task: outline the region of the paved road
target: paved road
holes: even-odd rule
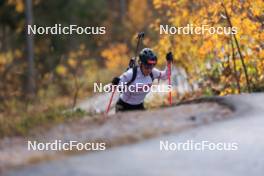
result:
[[[196,175],[209,176],[232,176],[237,175],[244,176],[263,176],[264,172],[264,136],[263,138],[264,130],[264,94],[250,94],[252,95],[229,96],[225,100],[234,105],[236,109],[235,118],[228,120],[215,123],[197,128],[175,135],[170,135],[161,137],[135,144],[113,148],[103,152],[84,154],[72,157],[65,160],[49,162],[24,168],[16,171],[11,172],[7,175],[22,176],[49,176],[53,175],[60,176],[70,176],[74,175],[87,176],[107,176],[140,175],[144,176],[153,175],[164,175],[168,176],[173,175],[188,175],[192,176]],[[196,142],[207,141],[217,143],[221,142],[228,143],[238,143],[238,150],[234,151],[212,151],[208,150],[200,151],[160,151],[160,141],[167,141],[171,143],[176,143],[185,142],[189,140]]]

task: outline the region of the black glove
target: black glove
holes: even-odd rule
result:
[[[112,81],[112,85],[118,85],[120,81],[120,78],[118,77],[114,77]]]
[[[129,68],[131,68],[135,66],[136,62],[136,58],[131,58],[129,62]]]
[[[166,58],[167,62],[173,62],[173,56],[172,52],[168,52],[166,55]]]

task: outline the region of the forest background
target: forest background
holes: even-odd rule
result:
[[[141,31],[145,32],[144,46],[153,48],[159,58],[158,66],[163,67],[165,63],[165,55],[169,50],[174,53],[175,60],[174,65],[186,69],[189,84],[197,83],[200,91],[192,93],[191,97],[235,94],[264,91],[264,2],[260,0],[224,0],[220,1],[206,0],[180,0],[176,1],[148,0],[77,0],[73,1],[67,0],[0,0],[0,137],[18,135],[26,135],[29,129],[38,126],[59,123],[68,119],[83,117],[84,111],[72,111],[65,113],[65,110],[75,106],[78,101],[86,97],[93,96],[93,82],[109,83],[113,77],[122,73],[128,65],[129,60],[134,54],[137,33]],[[67,25],[74,24],[81,26],[106,26],[106,35],[37,35],[31,36],[26,34],[26,24],[35,24],[39,26],[53,26],[57,24]],[[234,26],[238,28],[238,33],[234,35],[159,35],[159,24],[167,24],[171,26],[185,26],[190,23],[199,26],[206,24],[213,27],[227,27]]]

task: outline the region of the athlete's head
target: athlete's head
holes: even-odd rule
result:
[[[154,66],[156,65],[157,61],[157,57],[154,52],[150,49],[149,48],[145,48],[140,52],[139,56],[140,60],[139,59],[140,63],[140,66],[144,75],[149,75],[151,72]]]

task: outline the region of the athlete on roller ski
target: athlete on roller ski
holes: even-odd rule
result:
[[[130,68],[119,77],[115,77],[112,81],[112,85],[120,85],[133,86],[135,87],[139,85],[142,87],[147,86],[151,86],[154,80],[156,79],[167,80],[170,75],[170,69],[168,69],[168,66],[162,71],[154,67],[157,63],[157,56],[150,48],[145,48],[140,52],[139,57],[138,66],[135,66],[135,59],[131,59],[130,64]],[[115,106],[116,112],[122,111],[139,110],[144,110],[144,100],[149,91],[145,91],[141,88],[137,88],[137,91],[131,91],[127,90],[122,92],[121,93],[117,102]],[[170,51],[166,56],[167,63],[170,66],[173,60],[173,56]]]

